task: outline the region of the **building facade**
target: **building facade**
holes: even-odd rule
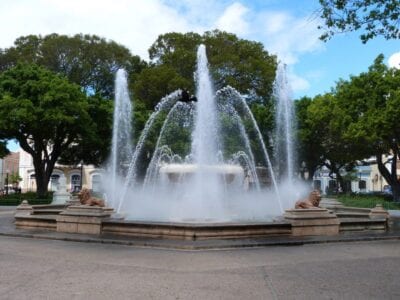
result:
[[[53,191],[57,190],[61,178],[64,177],[67,185],[67,191],[72,192],[78,191],[82,188],[87,188],[95,192],[100,192],[101,188],[101,181],[103,170],[90,165],[69,166],[65,165],[56,164],[50,179],[48,189]],[[19,173],[22,179],[20,186],[23,192],[36,191],[36,183],[32,157],[26,152],[21,149],[20,152],[20,156]]]
[[[10,176],[14,174],[18,174],[19,172],[20,153],[18,152],[12,152],[6,156],[2,159],[0,161],[0,169],[1,173],[0,178],[0,190],[4,190],[6,185],[8,184],[9,188],[13,184],[10,179]]]
[[[371,158],[364,161],[364,165],[356,166],[352,174],[351,179],[346,182],[350,191],[358,193],[384,192],[388,186],[388,184],[379,171],[375,158]],[[313,180],[315,189],[319,189],[324,194],[335,193],[339,192],[341,188],[339,187],[335,177],[329,176],[329,169],[322,167],[315,172]],[[397,174],[400,174],[400,162],[397,166]],[[390,165],[388,162],[385,167],[390,171]],[[383,161],[390,159],[390,156],[386,156]],[[346,171],[343,171],[342,176],[346,175]]]

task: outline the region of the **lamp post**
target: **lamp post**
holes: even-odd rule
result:
[[[9,180],[9,171],[7,168],[6,175],[6,195],[8,195],[8,190],[9,186],[8,188]]]
[[[81,160],[80,171],[80,191],[82,190],[83,180],[83,163]]]

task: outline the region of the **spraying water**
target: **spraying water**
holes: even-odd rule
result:
[[[125,70],[119,69],[116,74],[115,87],[115,96],[113,120],[113,131],[110,163],[111,177],[110,197],[109,201],[115,204],[119,201],[118,196],[119,188],[117,187],[119,179],[126,171],[126,166],[130,161],[132,153],[132,144],[131,140],[132,132],[132,106],[129,94],[127,80],[127,74]]]
[[[293,207],[294,202],[304,190],[301,186],[296,186],[279,183],[275,178],[268,152],[257,124],[244,98],[233,88],[227,87],[215,93],[208,67],[205,45],[200,45],[197,54],[197,69],[195,75],[197,87],[196,94],[197,102],[186,103],[181,99],[182,91],[178,90],[162,99],[145,125],[134,153],[125,156],[118,152],[128,144],[128,128],[130,117],[124,114],[131,111],[130,107],[121,108],[120,95],[125,95],[121,101],[128,99],[126,75],[121,78],[117,75],[117,82],[121,82],[126,87],[119,87],[116,83],[116,106],[114,114],[112,165],[111,172],[115,187],[107,192],[108,199],[113,198],[112,206],[119,212],[123,213],[127,219],[147,221],[203,223],[216,222],[266,221],[282,215],[283,210]],[[143,156],[148,159],[144,169],[137,166],[142,165]],[[260,178],[258,173],[259,169],[269,170]],[[149,151],[146,145],[154,143],[155,148]],[[257,159],[253,153],[256,148],[259,152]],[[254,140],[249,139],[251,132]],[[125,178],[119,177],[122,173]],[[294,169],[292,164],[289,169]]]
[[[275,144],[275,151],[276,167],[281,180],[287,180],[289,184],[293,183],[294,171],[294,167],[296,159],[294,151],[295,139],[294,135],[295,129],[293,100],[291,98],[291,91],[286,74],[286,66],[279,62],[274,88],[274,94],[276,101],[276,121]]]

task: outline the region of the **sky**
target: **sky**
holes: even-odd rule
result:
[[[269,53],[277,55],[279,60],[287,65],[289,82],[292,88],[294,99],[304,96],[312,97],[330,90],[340,78],[348,79],[350,75],[357,75],[361,72],[366,71],[380,53],[384,54],[387,62],[400,67],[400,42],[395,40],[385,40],[379,37],[363,45],[358,37],[359,32],[336,36],[325,43],[318,39],[322,32],[316,27],[323,22],[318,18],[319,0],[253,0],[249,1],[213,0],[145,0],[0,0],[0,48],[7,48],[13,45],[14,40],[22,35],[35,34],[44,35],[54,33],[72,35],[79,33],[94,34],[112,40],[129,48],[133,54],[139,55],[144,59],[148,59],[148,49],[160,34],[171,32],[187,32],[191,31],[201,33],[208,30],[218,29],[234,33],[239,37],[260,42]]]

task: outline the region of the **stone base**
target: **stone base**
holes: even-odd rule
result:
[[[274,236],[289,236],[291,233],[291,224],[287,222],[253,223],[215,223],[203,224],[181,223],[144,222],[109,219],[102,222],[102,233],[107,234],[137,237],[169,239],[190,240],[228,239],[263,238]]]
[[[69,201],[71,197],[70,193],[66,192],[56,192],[55,194],[54,192],[52,204],[65,204]]]
[[[21,204],[16,208],[15,217],[24,216],[28,216],[32,214],[33,209],[31,205],[29,204],[27,200],[23,200]]]
[[[339,230],[340,222],[336,215],[324,208],[312,208],[308,209],[296,209],[286,210],[284,215],[285,219],[291,223],[292,227],[292,235],[295,236],[330,235],[335,235],[339,234]]]
[[[57,231],[60,232],[74,233],[91,234],[101,234],[102,223],[102,219],[110,217],[113,211],[112,209],[92,206],[80,205],[78,206],[70,206],[64,211],[57,216]]]

